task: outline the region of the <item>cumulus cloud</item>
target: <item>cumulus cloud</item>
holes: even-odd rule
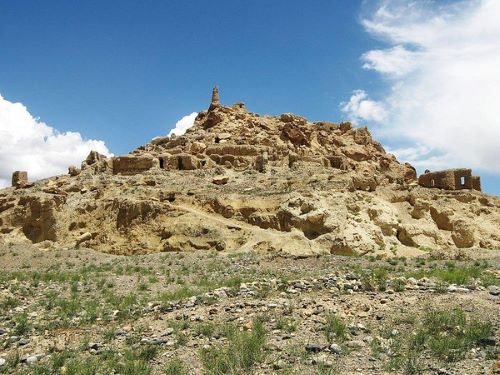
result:
[[[368,51],[361,56],[362,68],[376,71],[387,85],[388,96],[378,101],[369,100],[365,91],[355,91],[349,102],[355,105],[340,104],[347,116],[361,119],[376,125],[373,131],[387,143],[407,146],[393,149],[396,154],[422,168],[467,166],[494,173],[500,173],[500,120],[498,106],[500,99],[500,42],[500,2],[496,0],[484,0],[444,2],[427,0],[421,1],[386,0],[377,2],[374,10],[362,19],[362,25],[368,33],[388,44],[387,48]],[[374,104],[383,109],[384,116],[368,116],[366,107]]]
[[[84,140],[79,132],[66,132],[62,133],[33,117],[23,104],[10,102],[0,95],[0,187],[9,185],[13,170],[27,170],[31,181],[67,172],[68,165],[79,165],[92,149],[104,154],[111,155],[104,142],[97,140]]]
[[[176,123],[174,129],[173,129],[169,132],[169,136],[173,134],[178,135],[183,135],[187,130],[188,129],[193,126],[194,122],[195,119],[198,113],[194,112],[190,114],[183,117],[178,121]]]
[[[409,73],[415,68],[418,61],[418,53],[408,50],[403,46],[398,45],[392,48],[384,50],[372,50],[367,52],[362,55],[362,60],[364,61],[363,68],[375,70],[381,73],[386,74],[390,77],[393,76],[399,77]]]
[[[365,91],[363,90],[355,90],[353,94],[348,102],[341,103],[341,110],[346,113],[352,122],[357,123],[360,121],[369,121],[382,122],[386,118],[387,114],[383,104],[369,99]]]

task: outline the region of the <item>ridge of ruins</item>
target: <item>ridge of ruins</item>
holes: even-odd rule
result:
[[[68,175],[29,183],[26,171],[15,171],[11,187],[0,192],[0,224],[3,237],[9,240],[87,246],[106,252],[125,254],[139,252],[200,250],[280,251],[292,254],[341,253],[371,254],[388,253],[417,255],[427,248],[491,248],[500,246],[500,238],[497,233],[500,212],[498,198],[481,193],[480,177],[473,176],[470,169],[455,169],[425,173],[417,177],[416,169],[408,163],[401,163],[373,139],[367,127],[354,127],[348,122],[309,121],[303,117],[289,113],[273,116],[249,112],[242,102],[227,106],[220,102],[219,89],[214,87],[208,110],[199,112],[192,127],[183,135],[161,136],[123,156],[107,157],[93,150],[79,167],[70,165]]]

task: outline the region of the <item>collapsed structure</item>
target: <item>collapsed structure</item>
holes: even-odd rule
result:
[[[315,254],[323,252],[346,254],[414,254],[433,248],[499,247],[500,200],[480,193],[480,180],[467,169],[427,173],[418,178],[415,169],[409,163],[401,163],[373,139],[367,128],[355,128],[348,122],[312,122],[300,116],[289,113],[272,116],[249,112],[243,103],[226,106],[221,104],[218,89],[214,88],[208,109],[198,113],[193,125],[185,134],[158,137],[124,156],[108,157],[92,151],[79,167],[70,166],[67,175],[27,184],[27,176],[20,172],[13,176],[14,189],[0,192],[0,241],[28,240],[42,244],[48,242],[68,246],[86,246],[104,251],[122,254],[153,251],[223,250],[256,251],[282,251],[293,254]]]
[[[373,140],[367,128],[353,128],[350,122],[337,123],[321,122],[311,123],[302,117],[287,113],[274,117],[261,116],[247,111],[243,103],[237,103],[229,108],[220,104],[218,89],[214,88],[209,109],[199,113],[192,128],[183,136],[158,137],[128,155],[108,159],[102,155],[91,154],[82,165],[82,170],[100,171],[113,174],[128,175],[140,174],[153,169],[172,171],[207,169],[219,167],[241,171],[252,169],[264,173],[269,165],[278,167],[285,166],[289,168],[302,163],[313,163],[324,167],[347,171],[358,170],[365,176],[367,181],[359,183],[360,178],[354,181],[354,185],[366,185],[366,189],[372,190],[378,184],[371,169],[378,171],[380,182],[410,182],[416,180],[416,171],[410,164],[399,164],[392,155],[386,154],[381,144]]]
[[[476,190],[481,191],[480,176],[472,176],[472,172],[471,169],[466,169],[462,168],[460,169],[452,169],[434,172],[427,171],[424,174],[420,175],[418,181],[419,185],[429,188],[438,188],[448,190],[475,189]]]
[[[25,187],[28,183],[28,175],[27,171],[14,171],[12,175],[12,186],[15,187]]]

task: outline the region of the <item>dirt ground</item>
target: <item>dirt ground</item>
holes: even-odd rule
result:
[[[499,252],[483,253],[480,260],[437,260],[431,255],[415,259],[396,258],[386,259],[335,256],[285,257],[278,254],[198,252],[121,256],[105,254],[86,249],[44,250],[31,246],[4,246],[0,251],[0,372],[22,374],[238,374],[489,374],[499,370]]]

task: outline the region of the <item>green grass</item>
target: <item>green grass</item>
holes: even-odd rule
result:
[[[3,311],[12,309],[20,305],[20,301],[16,298],[10,296],[0,301],[0,310],[2,310]]]
[[[494,329],[491,323],[467,317],[464,311],[459,308],[449,310],[428,310],[416,325],[411,333],[406,335],[403,334],[391,341],[392,356],[388,363],[390,369],[400,370],[405,374],[413,374],[420,373],[425,358],[431,358],[445,362],[454,362],[464,359],[467,352],[474,347],[483,346],[484,340],[494,334]],[[372,350],[377,349],[375,344]]]
[[[208,338],[212,337],[216,331],[216,326],[215,324],[210,322],[205,322],[207,323],[201,323],[195,326],[194,331],[195,334],[199,336],[200,335],[204,336]]]
[[[347,326],[345,322],[339,317],[333,314],[331,314],[326,316],[326,322],[324,328],[324,333],[328,343],[331,344],[335,342],[343,342],[347,337]]]
[[[16,335],[21,336],[26,335],[24,334],[28,333],[31,328],[30,324],[29,323],[28,318],[26,313],[23,313],[15,318],[15,326],[14,331]]]
[[[287,333],[291,333],[296,331],[298,324],[298,322],[294,319],[290,317],[286,317],[282,315],[277,315],[275,318],[275,329],[281,330]]]
[[[494,274],[488,271],[486,264],[477,263],[471,266],[459,266],[452,262],[448,262],[443,268],[438,268],[423,270],[423,269],[413,272],[407,273],[406,277],[413,277],[418,279],[423,277],[434,278],[440,281],[451,284],[466,285],[474,279],[479,279],[484,286],[495,285],[500,285],[500,280],[496,278]]]
[[[266,340],[266,332],[261,321],[258,319],[253,320],[253,328],[251,332],[241,332],[234,328],[228,332],[228,341],[227,345],[217,345],[200,351],[200,358],[207,375],[238,374],[247,374],[254,373],[253,370],[256,364],[260,363],[265,357],[264,347]]]
[[[183,362],[177,358],[175,358],[166,363],[164,367],[163,373],[166,375],[185,375],[189,374]]]
[[[449,361],[455,361],[462,358],[467,350],[476,345],[480,344],[482,340],[493,334],[493,325],[489,322],[482,322],[475,319],[467,319],[463,310],[457,308],[450,311],[446,310],[438,311],[434,310],[427,313],[424,317],[422,325],[415,338],[415,344],[422,344],[428,347],[436,357]]]

